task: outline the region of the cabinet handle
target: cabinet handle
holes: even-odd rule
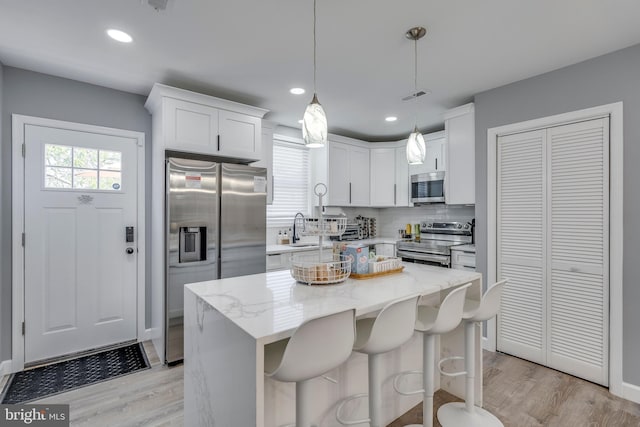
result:
[[[394,184],[394,206],[397,202],[397,196],[396,198],[397,192],[397,184]]]
[[[220,136],[218,133],[217,138],[217,151],[220,151]]]
[[[468,254],[475,254],[475,252],[473,251],[462,251],[463,253]]]
[[[468,268],[475,269],[475,266],[462,265],[464,266],[462,267]]]
[[[271,191],[272,195],[271,193],[272,201],[274,196],[275,195],[274,182],[274,175],[272,175],[271,186],[272,187]]]
[[[436,157],[435,162],[435,169],[438,170],[438,160]]]
[[[349,202],[351,205],[352,201],[352,185],[350,181],[349,186]]]

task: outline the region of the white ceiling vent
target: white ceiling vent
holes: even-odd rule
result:
[[[431,90],[427,89],[423,89],[421,90],[420,90],[415,93],[410,94],[402,98],[402,101],[406,101],[419,97],[426,95],[428,95],[432,93]]]

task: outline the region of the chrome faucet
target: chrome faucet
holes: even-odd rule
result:
[[[304,216],[302,213],[298,212],[294,217],[293,226],[293,230],[291,238],[291,244],[295,244],[297,240],[299,240],[298,236],[297,235],[296,225],[297,219],[298,217],[302,218],[303,222],[302,221],[303,232],[305,228],[304,220]]]

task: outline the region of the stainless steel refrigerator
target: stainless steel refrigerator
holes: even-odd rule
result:
[[[166,241],[167,261],[165,305],[166,320],[165,325],[165,362],[171,364],[183,360],[183,294],[184,284],[266,272],[266,169],[242,165],[171,157],[167,159],[166,172],[167,185],[166,210]]]

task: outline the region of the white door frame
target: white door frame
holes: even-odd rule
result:
[[[137,336],[138,342],[144,340],[145,334],[145,148],[145,136],[143,132],[132,131],[42,118],[13,114],[12,119],[12,275],[12,358],[9,372],[17,372],[24,369],[25,356],[24,347],[24,336],[22,332],[22,324],[24,317],[24,250],[22,244],[22,234],[24,230],[24,202],[25,198],[24,175],[24,158],[22,154],[22,148],[25,136],[24,130],[26,125],[33,125],[122,137],[134,139],[137,146],[138,161],[137,186],[137,237],[138,241],[137,276]]]
[[[624,396],[622,375],[623,357],[622,353],[623,331],[623,182],[623,102],[609,104],[572,112],[487,129],[487,283],[494,283],[497,279],[497,138],[503,135],[528,131],[597,118],[606,116],[610,116],[610,179],[609,200],[610,204],[609,229],[609,381],[609,392],[619,396]],[[496,352],[497,324],[494,318],[488,322],[485,349]]]

